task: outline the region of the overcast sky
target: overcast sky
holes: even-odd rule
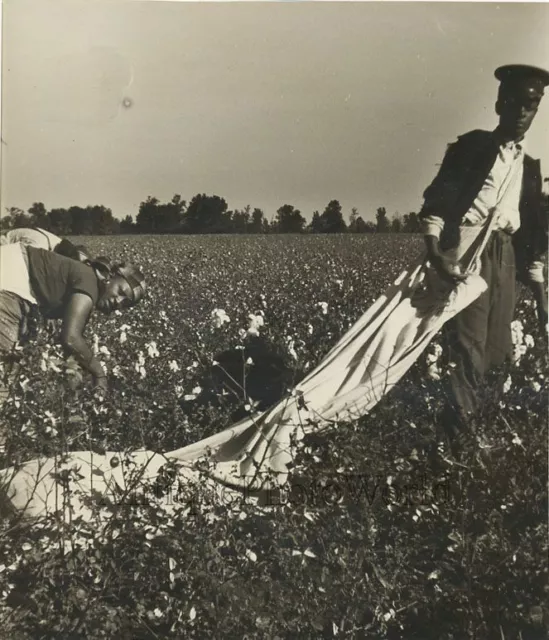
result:
[[[142,1],[4,0],[3,31],[2,207],[27,207],[40,200],[49,208],[104,203],[118,217],[137,214],[139,203],[150,195],[167,201],[177,192],[188,201],[197,193],[223,196],[230,208],[261,207],[269,219],[283,203],[295,205],[308,218],[332,199],[340,200],[346,217],[355,206],[364,218],[372,219],[378,206],[403,213],[420,208],[422,192],[432,178],[448,142],[471,128],[494,128],[497,123],[493,107],[498,88],[492,71],[501,64],[523,62],[549,68],[549,4],[545,3],[287,2],[203,3]],[[549,99],[548,95],[527,138],[528,153],[541,159],[545,175],[549,174]]]

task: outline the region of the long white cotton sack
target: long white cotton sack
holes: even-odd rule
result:
[[[181,464],[179,482],[197,481],[196,463],[208,459],[209,482],[241,491],[256,491],[282,485],[288,478],[288,465],[292,461],[296,445],[305,434],[333,428],[367,414],[410,368],[445,322],[461,311],[486,290],[486,283],[478,274],[478,262],[494,223],[494,214],[484,227],[462,227],[460,247],[452,256],[461,261],[464,270],[471,270],[466,279],[453,288],[442,282],[425,261],[404,272],[338,342],[317,367],[286,397],[261,415],[245,419],[220,433],[180,449],[163,454],[136,452],[132,455],[133,467],[141,465],[143,480],[151,480],[168,460]],[[65,491],[60,489],[52,471],[58,467],[58,459],[32,460],[19,469],[12,468],[0,472],[0,479],[6,486],[6,498],[15,508],[36,516],[57,510],[63,503]],[[121,469],[113,469],[108,458],[122,455],[116,452],[91,458],[89,452],[78,452],[63,457],[63,469],[79,468],[78,490],[81,496],[110,493],[113,482],[122,483]],[[70,501],[74,510],[79,498],[73,493]]]

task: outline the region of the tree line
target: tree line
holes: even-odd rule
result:
[[[385,207],[378,207],[375,221],[365,221],[356,208],[352,208],[348,224],[344,219],[341,205],[338,200],[331,200],[322,213],[315,211],[309,224],[298,209],[287,203],[280,207],[271,221],[267,220],[262,210],[248,205],[242,209],[229,210],[226,200],[216,195],[198,194],[188,203],[177,194],[168,202],[160,202],[156,197],[149,197],[140,204],[135,220],[128,214],[122,221],[114,217],[111,209],[101,205],[83,207],[55,208],[48,211],[42,202],[34,203],[26,212],[16,207],[7,208],[7,214],[0,219],[1,230],[25,227],[39,227],[61,236],[75,235],[142,234],[215,234],[231,233],[252,234],[285,233],[417,233],[421,230],[418,215],[414,212],[401,216],[397,213],[389,219]]]

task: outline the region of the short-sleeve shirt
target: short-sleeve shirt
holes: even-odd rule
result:
[[[95,307],[99,294],[97,277],[94,271],[90,266],[50,251],[29,246],[27,248],[30,283],[35,296],[44,313],[53,318],[62,316],[65,306],[73,293],[83,293],[89,296]]]

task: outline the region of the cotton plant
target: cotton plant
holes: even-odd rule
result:
[[[247,331],[247,336],[259,336],[260,331],[265,323],[263,313],[264,312],[260,311],[256,314],[249,314],[248,318],[249,320],[249,325]]]
[[[431,347],[426,357],[428,368],[428,375],[431,379],[436,380],[440,380],[442,376],[442,369],[440,365],[440,361],[443,351],[441,345],[435,342]]]
[[[225,324],[229,324],[231,320],[227,313],[226,313],[224,309],[215,308],[211,313],[210,318],[211,323],[214,328],[218,329],[222,328]]]

